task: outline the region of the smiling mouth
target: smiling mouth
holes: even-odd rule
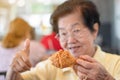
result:
[[[70,50],[78,48],[80,48],[80,46],[77,46],[73,47],[69,47]]]
[[[78,51],[80,47],[81,46],[73,46],[75,47],[70,47],[68,48],[72,55],[77,58],[78,56]]]

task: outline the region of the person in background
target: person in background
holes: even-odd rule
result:
[[[10,24],[8,32],[4,37],[2,40],[2,42],[0,44],[0,58],[1,56],[0,61],[0,71],[3,72],[3,71],[5,72],[7,71],[9,66],[11,62],[13,57],[15,56],[16,52],[17,52],[23,48],[24,44],[24,42],[23,44],[24,40],[28,38],[29,39],[31,39],[32,36],[31,35],[32,28],[26,21],[21,18],[15,18],[14,20],[10,22]],[[34,66],[35,66],[37,62],[43,60],[43,57],[46,56],[45,51],[46,53],[46,49],[42,46],[44,45],[31,41],[30,50],[31,48],[30,53],[30,61],[33,67]]]
[[[30,46],[31,44],[30,49],[31,49],[30,52],[31,53],[30,56],[29,56],[31,61],[30,61],[34,67],[38,62],[39,62],[44,60],[48,58],[48,57],[51,55],[47,54],[47,51],[43,45],[44,44],[41,44],[37,41],[35,40],[36,36],[35,32],[35,28],[31,27],[30,34],[31,35],[30,38],[30,44],[31,42]],[[43,55],[43,53],[44,53],[44,54]],[[40,56],[40,54],[41,54],[41,55]]]
[[[52,33],[48,35],[44,36],[40,39],[40,43],[42,43],[48,52],[48,53],[52,53],[61,49],[62,49],[59,42],[57,38],[55,38],[56,34],[57,32],[58,34],[58,28],[53,26],[52,29]]]
[[[89,0],[67,0],[56,8],[57,9],[53,12],[50,20],[52,25],[58,27],[59,32],[58,33],[57,37],[59,40],[61,45],[64,50],[68,50],[76,59],[76,64],[75,64],[72,66],[65,68],[61,69],[56,67],[52,65],[51,61],[48,59],[45,61],[39,63],[35,68],[30,70],[31,67],[29,63],[31,62],[27,59],[29,56],[29,47],[30,43],[29,40],[26,40],[26,46],[24,46],[24,50],[21,50],[20,53],[16,54],[16,56],[13,61],[7,74],[7,80],[120,80],[120,56],[107,53],[101,50],[100,46],[95,44],[95,42],[94,42],[98,34],[98,33],[100,26],[99,14],[96,7],[94,3]],[[22,64],[18,64],[18,62],[20,63]],[[20,56],[18,55],[21,54]]]

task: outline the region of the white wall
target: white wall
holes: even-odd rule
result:
[[[120,0],[113,0],[115,1],[114,4],[114,34],[115,32],[114,36],[117,38],[113,39],[115,43],[119,49],[120,51]],[[113,43],[113,45],[114,45],[114,44]]]
[[[115,34],[120,40],[120,0],[115,0]]]

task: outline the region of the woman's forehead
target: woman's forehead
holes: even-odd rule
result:
[[[62,30],[70,30],[78,28],[82,29],[80,28],[86,27],[83,23],[78,20],[79,21],[75,21],[71,23],[66,24],[66,23],[61,24],[63,25],[58,26],[59,31]]]
[[[60,18],[59,17],[58,24],[59,29],[60,28],[69,26],[73,27],[71,26],[77,26],[75,25],[82,24],[83,23],[83,19],[81,15],[80,17],[80,14],[76,12],[75,14],[75,12],[70,14],[69,14]]]
[[[59,30],[62,30],[70,28],[73,29],[77,27],[81,28],[80,27],[80,23],[78,22],[76,22],[67,26],[65,26],[59,27]]]

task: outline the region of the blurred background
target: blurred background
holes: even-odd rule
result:
[[[38,41],[39,41],[42,36],[50,34],[52,30],[52,28],[49,21],[50,16],[54,9],[61,3],[65,1],[66,0],[0,0],[0,39],[1,41],[3,37],[7,32],[8,26],[10,21],[19,16],[20,17],[21,17],[25,20],[35,29],[36,35],[35,40]],[[100,14],[101,20],[101,26],[98,38],[97,37],[96,43],[97,43],[102,46],[103,50],[110,52],[117,53],[115,54],[120,54],[120,26],[119,28],[120,22],[120,5],[120,0],[90,0],[93,1],[97,6],[98,10]]]

